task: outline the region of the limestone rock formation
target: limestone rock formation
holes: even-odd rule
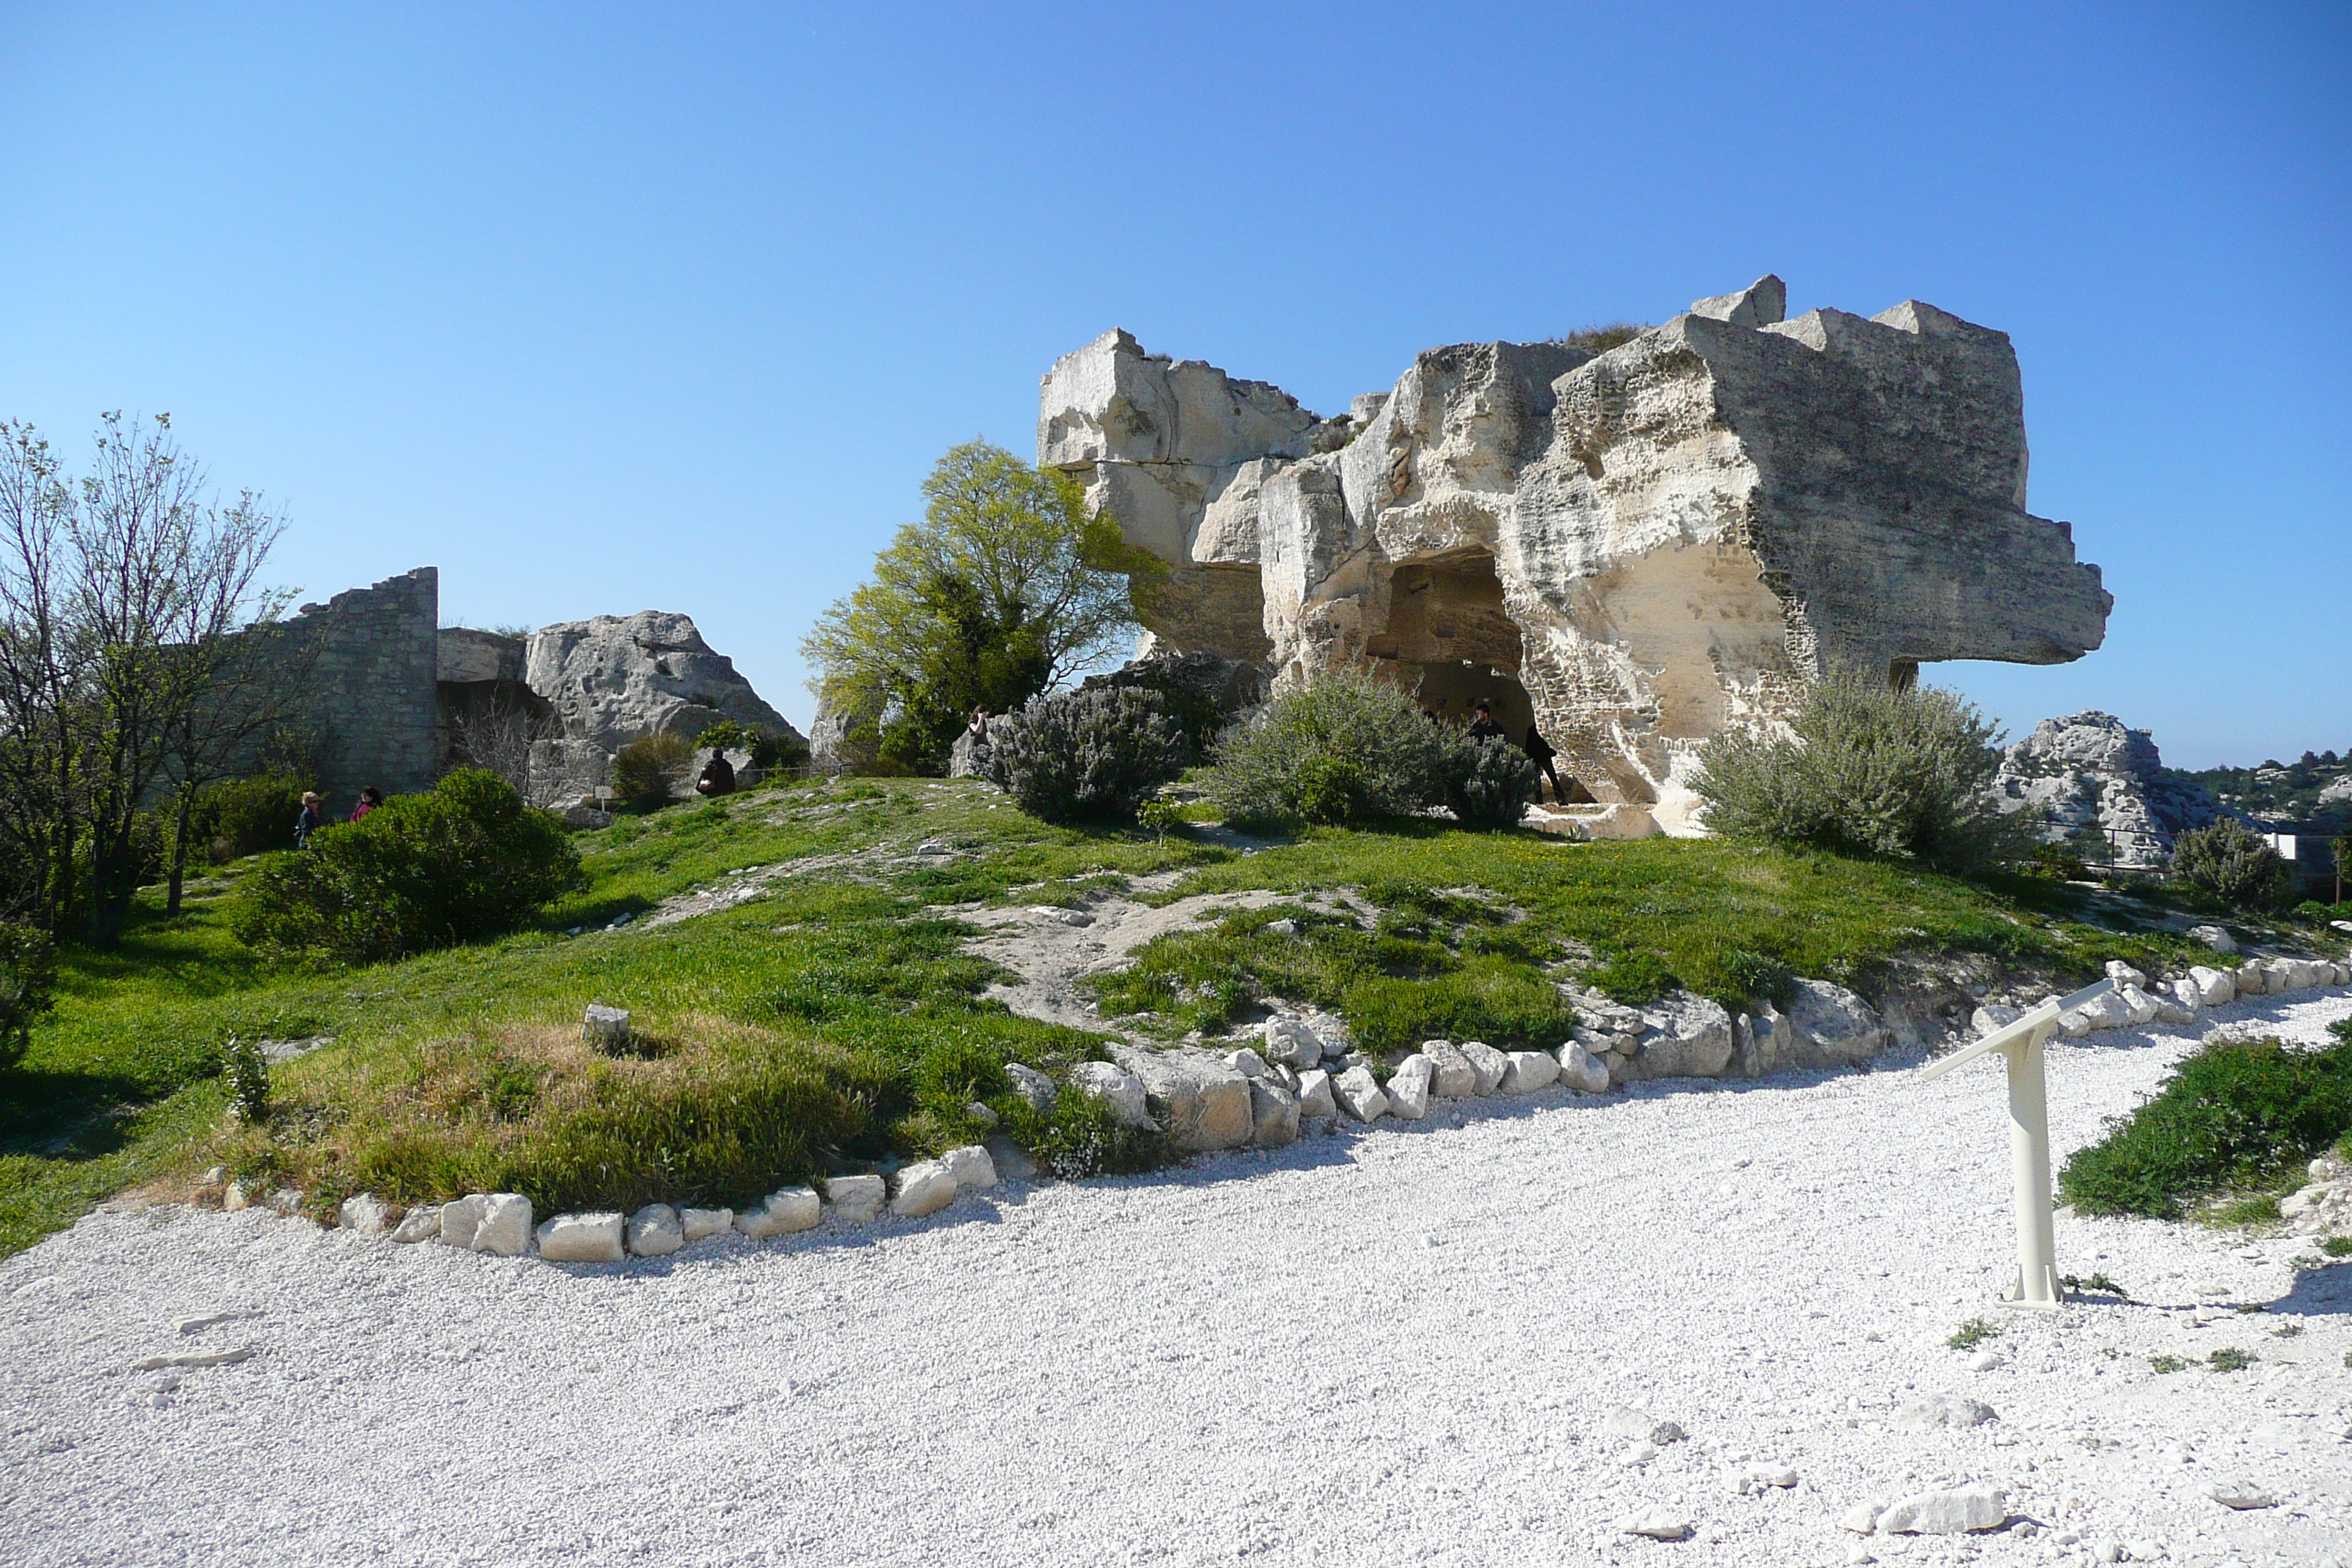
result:
[[[1534,721],[1596,797],[1646,806],[1689,800],[1681,784],[1704,740],[1728,724],[1784,719],[1807,682],[1841,665],[1908,680],[1921,661],[1958,658],[2064,662],[2099,645],[2111,599],[2074,553],[2067,527],[2028,514],[2021,383],[2008,337],[1914,300],[1866,319],[1825,309],[1786,321],[1780,282],[1769,277],[1597,354],[1572,342],[1461,344],[1423,352],[1388,394],[1358,397],[1347,416],[1320,420],[1278,389],[1197,363],[1151,356],[1128,333],[1113,331],[1058,362],[1042,382],[1038,460],[1081,478],[1092,501],[1172,569],[1143,609],[1156,650],[1267,661],[1282,684],[1351,662],[1387,671],[1444,717],[1484,697],[1515,734]]]
[[[2003,810],[2046,813],[2041,834],[2047,843],[2067,845],[2085,860],[2131,867],[2154,867],[2169,857],[2178,833],[2210,826],[2227,813],[2200,784],[2167,775],[2149,731],[2129,729],[2113,715],[2089,710],[2068,717],[2043,720],[2027,738],[2006,749],[1996,785]]]
[[[730,659],[712,650],[686,615],[647,610],[626,617],[606,616],[546,626],[530,637],[525,673],[530,688],[551,705],[567,738],[611,751],[640,736],[664,731],[692,738],[724,719],[758,726],[797,740],[797,731],[737,673]]]

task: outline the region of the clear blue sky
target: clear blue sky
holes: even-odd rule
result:
[[[1036,379],[1056,355],[1117,323],[1153,348],[1279,383],[1320,412],[1392,382],[1419,348],[1665,315],[1771,269],[1789,282],[1791,313],[1822,304],[1869,313],[1914,296],[2011,333],[2024,364],[2035,511],[2067,520],[2118,600],[2105,649],[2071,667],[1934,666],[2012,727],[2095,705],[2153,730],[2168,760],[2192,766],[2352,746],[2352,10],[2341,5],[1790,6],[1722,5],[335,6],[0,5],[0,415],[33,419],[78,458],[100,409],[163,410],[221,482],[262,488],[291,510],[278,574],[314,598],[425,563],[443,568],[445,619],[526,625],[650,607],[684,610],[790,715],[806,721],[800,637],[919,505],[918,482],[945,447],[978,434],[1033,456]]]

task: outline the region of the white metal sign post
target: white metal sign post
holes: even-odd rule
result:
[[[2055,1311],[2063,1302],[2055,1269],[2043,1048],[2062,1013],[2076,1009],[2113,989],[2113,982],[2104,980],[2082,991],[2042,1004],[2007,1026],[1926,1068],[1922,1076],[1932,1079],[1991,1051],[2002,1053],[2007,1064],[2016,1233],[2019,1269],[2016,1283],[2003,1300],[2008,1304]]]

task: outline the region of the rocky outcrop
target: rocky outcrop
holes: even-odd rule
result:
[[[1911,300],[1868,319],[1824,309],[1785,321],[1781,285],[1769,277],[1597,354],[1572,342],[1462,344],[1424,352],[1388,394],[1358,398],[1347,416],[1320,420],[1268,384],[1234,380],[1209,364],[1151,356],[1115,331],[1059,361],[1043,382],[1038,460],[1081,478],[1093,502],[1171,569],[1142,607],[1158,650],[1267,661],[1285,683],[1348,663],[1384,671],[1443,714],[1486,697],[1507,729],[1534,721],[1597,798],[1651,806],[1680,802],[1696,747],[1727,725],[1783,719],[1807,683],[1838,666],[1908,680],[1920,662],[1958,658],[2059,663],[2098,646],[2110,604],[2095,568],[2076,563],[2067,527],[2027,514],[2021,379],[2007,336]]]
[[[2067,846],[2087,861],[2129,867],[2154,867],[2169,858],[2178,833],[2210,826],[2227,813],[2203,786],[2167,773],[2148,731],[2128,729],[2113,715],[2089,710],[2069,717],[2043,720],[2028,737],[2007,749],[1995,784],[2000,804],[2006,812],[2032,812],[2042,819],[2039,831],[2046,843]]]
[[[667,731],[691,739],[725,719],[753,726],[798,741],[798,733],[735,669],[730,659],[711,650],[687,615],[646,610],[626,617],[606,616],[546,626],[530,637],[525,663],[527,684],[551,706],[568,740],[588,742],[609,752],[644,735]]]

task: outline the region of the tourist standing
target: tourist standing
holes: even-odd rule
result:
[[[694,787],[697,794],[708,797],[713,797],[731,793],[736,785],[735,771],[720,748],[713,747],[710,758],[702,770]]]
[[[327,824],[320,795],[316,792],[305,791],[301,796],[301,809],[295,826],[295,840],[297,849],[310,849],[312,834]]]
[[[1538,726],[1532,723],[1528,727],[1523,750],[1537,765],[1542,776],[1550,782],[1553,804],[1562,803],[1566,797],[1554,764],[1556,752],[1541,734]]]
[[[1506,739],[1504,731],[1494,720],[1489,703],[1481,700],[1474,705],[1474,720],[1467,731],[1468,737],[1475,742],[1498,741]]]
[[[371,812],[383,804],[383,795],[378,788],[373,785],[364,787],[361,793],[358,803],[348,820],[355,824],[366,817]]]

